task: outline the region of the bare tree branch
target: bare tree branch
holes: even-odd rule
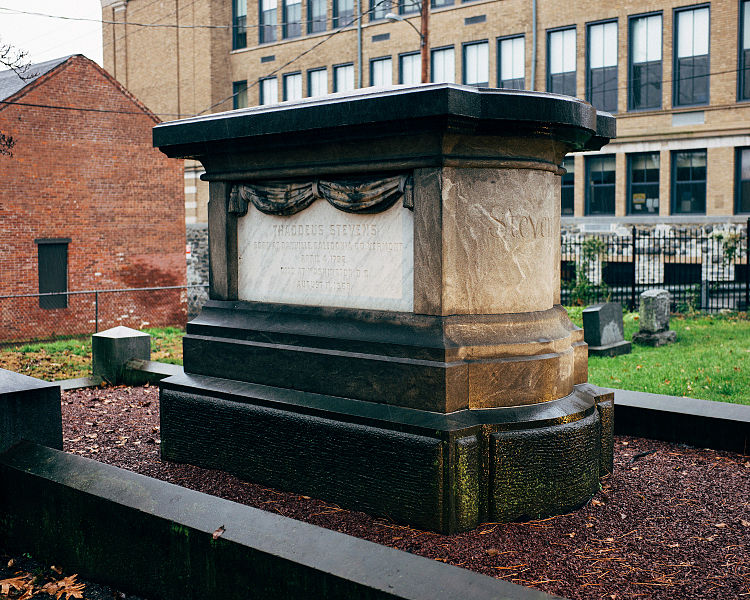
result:
[[[0,66],[6,67],[11,70],[23,81],[27,81],[36,76],[36,73],[30,71],[30,64],[27,51],[18,49],[9,43],[0,42]],[[0,132],[0,156],[5,155],[12,156],[12,150],[15,145],[15,141],[13,137]]]

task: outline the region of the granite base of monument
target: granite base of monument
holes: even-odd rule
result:
[[[481,410],[461,410],[446,414],[223,379],[186,374],[161,381],[161,450],[163,459],[223,470],[256,483],[308,495],[426,529],[449,533],[471,530],[484,522],[535,519],[572,510],[586,503],[599,487],[599,477],[612,471],[613,395],[586,384],[578,385],[570,396],[541,404]]]

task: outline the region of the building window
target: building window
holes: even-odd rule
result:
[[[632,17],[629,23],[630,46],[629,57],[630,62],[629,75],[629,110],[661,109],[662,103],[662,14],[648,16]]]
[[[736,200],[735,213],[750,213],[750,148],[738,148],[736,158]]]
[[[615,215],[615,155],[605,155],[603,156],[592,156],[586,157],[586,215]]]
[[[452,6],[454,4],[454,0],[432,0],[431,8],[440,8],[448,6]]]
[[[327,72],[326,68],[319,68],[308,71],[308,96],[313,97],[326,95],[328,93],[327,80]]]
[[[487,87],[489,84],[489,57],[488,55],[489,45],[487,41],[466,43],[463,46],[463,83],[480,87]]]
[[[350,63],[351,64],[339,65],[333,67],[334,76],[333,89],[334,92],[345,92],[354,90],[354,65]]]
[[[516,36],[509,38],[499,39],[497,48],[498,52],[498,88],[513,89],[523,90],[525,87],[525,40],[524,36]]]
[[[268,78],[260,79],[260,105],[266,105],[278,103],[278,83],[276,77],[272,77]]]
[[[399,8],[399,14],[410,14],[419,13],[421,5],[421,0],[399,0],[398,4]]]
[[[333,5],[333,27],[336,28],[345,27],[351,25],[354,19],[354,0],[334,0]]]
[[[232,48],[235,49],[245,48],[247,45],[246,26],[247,16],[247,5],[246,0],[233,0],[233,29]]]
[[[237,81],[233,83],[233,109],[244,108],[248,106],[247,81]]]
[[[453,47],[435,49],[431,51],[431,81],[435,83],[455,83],[455,52]]]
[[[282,29],[284,38],[293,38],[301,36],[302,30],[301,0],[283,0],[284,11],[283,12],[283,25]]]
[[[68,284],[68,246],[70,238],[63,239],[43,239],[35,240],[38,250],[38,282],[40,294],[53,293],[60,293],[59,295],[45,296],[39,296],[39,307],[43,309],[52,309],[67,308],[68,304],[67,298]]]
[[[547,92],[576,96],[576,31],[574,27],[565,29],[548,32],[547,49],[547,63],[548,67],[547,78]]]
[[[288,75],[284,75],[284,100],[300,100],[302,97],[302,73],[289,73]]]
[[[707,155],[706,150],[695,150],[691,151],[678,151],[672,152],[672,214],[705,214],[706,190],[706,170]]]
[[[707,104],[709,100],[709,7],[701,7],[675,11],[675,36],[677,41],[676,45],[674,71],[674,102],[675,106]]]
[[[574,186],[575,178],[574,173],[575,159],[572,157],[566,157],[563,161],[562,166],[567,172],[561,176],[561,214],[565,216],[574,216]]]
[[[308,33],[314,33],[321,32],[326,30],[326,18],[327,20],[326,9],[327,5],[325,0],[308,0],[308,22],[307,29]]]
[[[371,21],[384,19],[386,14],[391,13],[391,0],[370,0],[370,19]]]
[[[283,101],[289,101],[298,100],[303,97],[302,88],[302,77],[301,73],[292,73],[284,75],[283,80]]]
[[[393,79],[392,70],[392,61],[391,57],[381,58],[370,60],[370,85],[376,87],[387,87],[392,86]]]
[[[277,0],[261,0],[260,5],[261,14],[260,15],[259,40],[260,43],[276,42],[277,3]]]
[[[738,83],[738,97],[742,100],[750,100],[750,1],[745,0],[741,2],[740,9],[740,28]]]
[[[399,56],[399,84],[414,85],[421,83],[421,57],[420,53],[408,53]]]
[[[660,156],[658,152],[643,153],[629,154],[627,158],[628,181],[627,200],[627,212],[632,215],[647,214],[659,214],[659,190]]]
[[[618,28],[617,21],[588,25],[588,56],[587,100],[600,111],[617,112],[618,78]]]

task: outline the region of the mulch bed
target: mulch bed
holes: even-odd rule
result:
[[[449,536],[418,530],[298,494],[282,492],[240,480],[225,473],[161,461],[159,454],[159,412],[158,389],[152,386],[87,389],[64,393],[62,407],[65,450],[173,483],[269,511],[575,600],[643,598],[654,599],[737,599],[750,594],[750,457],[624,436],[615,437],[615,473],[602,481],[602,489],[587,506],[571,514],[525,523],[500,524],[488,523],[471,532]]]

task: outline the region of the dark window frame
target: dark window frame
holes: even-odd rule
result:
[[[550,38],[552,34],[568,30],[572,30],[575,31],[575,37],[576,41],[575,45],[576,67],[573,71],[567,71],[560,74],[573,73],[573,85],[575,89],[575,93],[570,96],[576,97],[577,91],[577,62],[578,58],[577,49],[578,42],[577,25],[573,24],[574,25],[569,25],[552,28],[546,30],[546,48],[545,63],[546,71],[545,75],[546,81],[546,92],[552,92],[552,79],[550,59]]]
[[[497,87],[501,89],[512,89],[525,90],[526,68],[526,63],[525,59],[526,55],[525,40],[525,33],[509,35],[498,37],[496,39],[496,72]],[[520,38],[524,40],[524,76],[521,81],[521,87],[506,87],[503,85],[503,81],[515,82],[519,80],[517,79],[502,80],[501,46],[503,41],[511,40]]]
[[[370,58],[368,63],[369,71],[369,85],[370,87],[374,86],[374,73],[373,64],[377,62],[382,61],[391,60],[391,82],[388,86],[392,85],[393,73],[393,59],[392,55],[383,55],[381,56]]]
[[[393,0],[369,0],[369,13],[370,11],[369,20],[371,22],[385,20],[385,15],[392,11],[393,5]],[[382,1],[382,4],[379,3]],[[382,16],[378,16],[382,14]]]
[[[489,85],[490,72],[489,39],[484,39],[482,40],[474,40],[466,42],[462,42],[462,54],[461,61],[462,75],[461,80],[464,85],[470,85],[476,87],[488,87]],[[486,82],[472,83],[467,83],[466,78],[466,56],[467,48],[471,46],[477,46],[483,44],[487,44],[487,76],[488,80]]]
[[[663,11],[654,11],[628,16],[628,71],[627,94],[627,111],[634,112],[661,110],[663,103],[663,75],[664,53],[664,16]],[[647,63],[635,63],[633,60],[633,22],[638,19],[652,17],[654,16],[661,16],[662,25],[660,34],[661,56],[659,63],[659,82],[658,105],[639,107],[635,106],[633,90],[633,84],[635,77],[634,72],[636,64],[649,64]]]
[[[584,214],[587,216],[614,216],[616,213],[616,154],[605,154],[601,155],[585,156],[585,166],[585,209]],[[601,161],[606,159],[610,159],[615,161],[613,166],[614,180],[612,183],[608,183],[592,184],[591,177],[592,167],[595,161]],[[612,204],[611,211],[592,212],[591,205],[592,202],[593,188],[605,188],[611,189],[612,197]]]
[[[744,23],[744,8],[750,9],[750,0],[739,0],[738,5],[738,22],[737,67],[737,102],[746,102],[750,101],[750,49],[746,50],[748,57],[747,64],[743,67],[743,57]],[[747,81],[744,80],[743,75],[747,72]]]
[[[302,8],[302,0],[294,3],[298,6],[299,13],[297,21],[292,21],[289,12],[289,8],[290,0],[281,0],[282,4],[282,39],[294,39],[301,36],[303,27],[302,26],[303,21]]]
[[[332,7],[332,26],[334,29],[348,27],[354,23],[354,3],[352,3],[351,11],[345,11],[341,13],[339,5],[342,0],[333,0]]]
[[[421,4],[420,0],[398,0],[398,15],[411,15],[420,14],[421,10]],[[416,9],[407,9],[407,5],[412,6],[416,5]]]
[[[249,106],[247,93],[248,89],[247,80],[242,80],[240,81],[235,81],[231,84],[233,85],[232,91],[233,111],[241,108],[245,108]],[[244,92],[245,104],[244,106],[240,106],[238,101],[240,97],[241,92]]]
[[[575,212],[575,156],[566,156],[563,160],[562,166],[566,169],[566,173],[561,175],[561,216],[574,216]],[[566,212],[563,202],[567,192],[570,192],[571,197],[571,203],[570,212]],[[571,168],[569,171],[564,164],[567,161],[571,161]],[[565,177],[570,177],[569,182],[566,182]]]
[[[39,296],[39,307],[46,310],[63,309],[68,308],[68,294],[69,288],[68,284],[69,268],[69,246],[72,238],[41,238],[33,240],[37,247],[38,290],[40,294],[54,293],[56,295],[46,296]],[[50,258],[46,252],[42,252],[42,248],[48,249],[53,246],[60,246],[63,250],[64,261],[58,259],[64,268],[64,285],[52,285],[56,282],[49,281],[50,275],[50,267],[43,268]]]
[[[265,81],[274,80],[276,81],[276,86],[277,90],[276,97],[276,101],[278,104],[278,87],[279,83],[278,78],[276,75],[268,77],[263,77],[258,80],[259,105],[264,105],[263,90],[263,84]]]
[[[434,82],[435,76],[435,62],[434,57],[435,53],[453,49],[454,53],[454,81],[455,79],[455,43],[450,45],[442,46],[434,48],[430,48],[430,82]]]
[[[264,44],[276,42],[278,39],[277,31],[278,21],[278,4],[279,0],[276,0],[276,8],[269,11],[264,11],[262,0],[258,1],[259,21],[259,29],[258,27],[259,44]],[[273,23],[266,23],[265,18],[265,13],[273,11]]]
[[[676,150],[670,151],[670,214],[675,215],[688,215],[692,214],[699,215],[705,215],[706,213],[708,164],[707,166],[707,147],[700,149]],[[703,211],[677,211],[677,181],[676,177],[677,165],[676,155],[683,153],[690,153],[694,154],[700,152],[704,153],[706,159],[705,174],[705,178],[701,180],[699,179],[692,179],[688,182],[692,184],[703,182]]]
[[[237,15],[237,0],[232,0],[232,50],[242,49],[247,47],[247,14],[241,17]],[[247,13],[247,5],[245,5],[245,13]]]
[[[742,171],[741,156],[743,151],[750,153],[750,146],[744,146],[735,148],[735,191],[734,214],[743,215],[750,215],[750,178],[745,180],[741,180]],[[742,181],[748,181],[748,191],[747,210],[741,210],[742,190]]]
[[[657,192],[657,198],[661,206],[660,187],[661,157],[660,151],[648,151],[644,152],[628,153],[626,156],[626,215],[659,215],[659,207],[655,212],[639,211],[634,211],[632,203],[632,194],[633,184],[640,185],[656,186]],[[633,182],[633,159],[640,156],[655,155],[659,158],[659,162],[657,180],[655,184],[647,182]]]
[[[287,87],[286,83],[287,81],[287,77],[298,75],[302,77],[302,71],[296,71],[294,72],[286,73],[282,75],[282,101],[287,101],[289,100],[287,92]],[[301,98],[304,98],[304,89],[301,89],[302,93],[300,94]],[[303,83],[301,79],[300,83]],[[302,84],[301,86],[299,87],[303,88]]]
[[[399,68],[398,76],[398,80],[399,84],[404,84],[403,77],[403,64],[402,60],[406,57],[415,56],[420,57],[420,51],[413,51],[409,52],[403,52],[398,55],[398,70]],[[420,78],[421,80],[421,73]]]
[[[351,67],[354,72],[354,62],[347,62],[345,63],[341,63],[332,65],[332,72],[333,76],[332,79],[332,89],[334,93],[342,91],[338,89],[337,80],[337,69],[345,67]]]
[[[307,34],[313,34],[323,32],[327,30],[327,2],[324,0],[307,0]],[[324,9],[322,19],[314,17],[314,13],[313,6],[317,3],[322,4]]]
[[[586,23],[585,58],[585,90],[586,100],[600,110],[612,113],[617,113],[619,104],[619,35],[620,33],[619,20],[616,16],[615,18],[608,19]],[[614,22],[617,26],[617,36],[616,40],[617,54],[617,60],[614,69],[615,77],[614,100],[614,108],[596,106],[593,101],[592,74],[590,55],[591,27],[609,24]]]
[[[673,54],[672,69],[672,103],[674,108],[681,107],[706,106],[710,104],[710,83],[711,33],[710,27],[711,25],[711,16],[710,3],[699,4],[675,8],[673,10],[672,37]],[[708,49],[706,71],[706,100],[692,103],[683,103],[679,102],[680,87],[680,70],[678,64],[678,50],[679,42],[678,17],[679,13],[702,9],[707,8],[709,12],[708,29]]]
[[[318,68],[312,68],[307,70],[307,75],[306,79],[307,87],[307,93],[305,97],[313,97],[311,94],[311,82],[313,73],[322,71],[327,72],[327,67],[320,67]],[[324,96],[328,93],[327,76],[326,74],[326,89],[324,93],[320,95],[314,97],[320,97]]]

